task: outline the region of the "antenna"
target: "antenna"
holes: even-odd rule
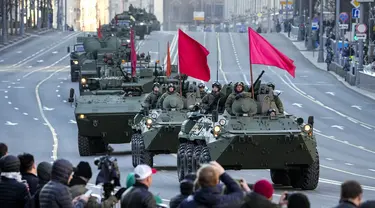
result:
[[[219,34],[220,33],[216,32],[216,36],[217,42],[216,40],[217,48],[216,52],[217,58],[217,63],[216,76],[216,80],[218,83],[219,77]]]

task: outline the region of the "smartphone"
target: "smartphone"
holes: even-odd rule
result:
[[[88,190],[84,195],[87,197],[90,197],[92,192],[92,190]]]

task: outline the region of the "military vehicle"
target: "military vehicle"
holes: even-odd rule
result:
[[[201,101],[200,95],[196,83],[190,83],[185,80],[182,86],[186,86],[181,89],[182,95],[173,94],[166,97],[162,105],[162,109],[153,109],[148,111],[148,106],[143,106],[147,108],[135,116],[134,121],[133,130],[134,132],[131,139],[132,155],[132,162],[134,167],[140,164],[146,164],[152,167],[153,165],[153,159],[154,155],[176,153],[179,143],[177,138],[180,131],[181,125],[187,118],[187,114],[189,111],[189,106]],[[179,79],[166,79],[166,77],[159,77],[158,81],[162,86],[162,91],[163,93],[167,91],[167,87],[169,83],[173,83],[175,86],[179,86]]]
[[[156,78],[165,73],[160,66],[152,68],[137,67],[137,75],[135,79],[123,69],[115,65],[108,64],[101,68],[99,78],[87,78],[84,86],[84,90],[81,94],[75,101],[75,113],[78,129],[78,142],[79,154],[82,156],[88,156],[96,153],[100,153],[104,152],[109,144],[116,143],[129,143],[132,132],[132,125],[134,116],[140,112],[141,101],[143,101],[146,93],[151,92],[152,86]],[[172,72],[176,74],[177,69]]]
[[[254,88],[256,97],[256,101],[251,98],[242,98],[235,100],[232,106],[232,111],[235,115],[231,115],[226,112],[220,115],[215,111],[210,115],[204,115],[197,112],[189,117],[189,119],[183,123],[179,137],[180,144],[177,155],[177,165],[179,180],[182,180],[185,175],[190,172],[194,172],[199,168],[199,164],[209,163],[212,160],[219,162],[225,169],[232,169],[236,170],[247,169],[270,169],[271,177],[274,184],[289,185],[295,188],[300,188],[304,190],[312,190],[317,187],[319,179],[319,157],[316,139],[313,132],[314,118],[310,116],[306,125],[303,118],[298,118],[292,115],[279,114],[276,106],[273,101],[273,95],[272,88],[264,84],[258,84],[259,88]],[[222,88],[228,89],[228,84]]]

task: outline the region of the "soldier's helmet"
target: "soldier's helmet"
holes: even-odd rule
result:
[[[236,82],[234,86],[234,91],[237,92],[237,86],[242,86],[242,92],[244,90],[245,86],[246,85],[242,82]]]
[[[269,82],[268,84],[267,82],[267,86],[273,88],[271,89],[275,90],[275,86],[274,83]]]
[[[223,88],[222,87],[221,83],[217,82],[215,82],[212,84],[212,88],[216,87],[220,90],[219,91]]]
[[[173,83],[171,83],[167,85],[169,86],[167,88],[169,92],[170,87],[171,89],[172,87],[174,92],[176,89],[175,85]]]
[[[201,88],[199,89],[204,88],[205,88],[205,87],[204,83],[200,83],[198,86],[198,88]]]
[[[158,82],[154,82],[156,83],[153,83],[153,85],[152,89],[155,89],[155,87],[160,88],[160,84]]]

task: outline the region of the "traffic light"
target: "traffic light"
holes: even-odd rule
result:
[[[358,40],[357,35],[356,26],[358,25],[353,23],[352,26],[352,30],[351,31],[353,35],[352,34],[353,40],[353,41],[357,41]]]

